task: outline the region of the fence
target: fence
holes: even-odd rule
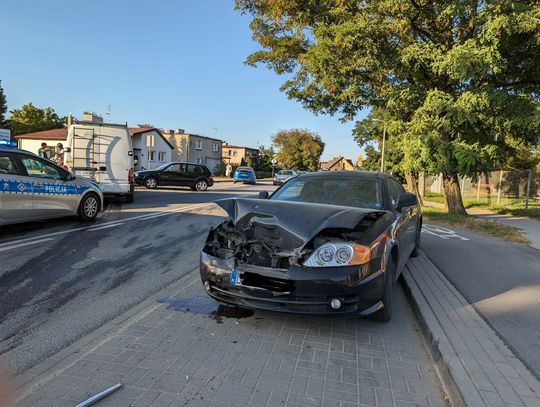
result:
[[[540,174],[532,170],[515,170],[513,171],[496,171],[478,174],[476,177],[464,177],[460,178],[460,184],[463,198],[465,202],[476,203],[491,206],[498,206],[520,208],[533,207],[540,207]],[[434,194],[444,194],[443,187],[442,176],[427,177],[426,181],[426,190]]]

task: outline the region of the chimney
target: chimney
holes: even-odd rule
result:
[[[175,132],[177,134],[185,134],[185,130],[183,129],[181,129],[177,128]]]
[[[86,111],[88,112],[83,112],[83,121],[95,123],[103,123],[103,118],[94,112],[90,112]]]

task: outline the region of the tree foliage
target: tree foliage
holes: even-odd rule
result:
[[[0,129],[5,129],[9,128],[9,124],[5,116],[7,112],[7,102],[2,85],[0,80]]]
[[[13,135],[30,133],[64,127],[65,121],[66,121],[65,117],[59,117],[51,107],[48,107],[43,109],[36,107],[31,103],[24,105],[19,109],[11,110],[10,123]]]
[[[353,120],[359,111],[367,107],[382,109],[391,120],[388,125],[396,144],[408,145],[408,151],[402,151],[409,165],[423,164],[430,173],[442,172],[449,209],[454,212],[464,212],[457,177],[461,174],[470,174],[502,163],[513,151],[507,140],[512,139],[525,146],[535,143],[540,132],[539,90],[540,80],[540,11],[538,2],[501,0],[368,0],[361,2],[354,0],[333,0],[325,2],[307,2],[303,0],[236,0],[237,8],[253,16],[251,27],[254,38],[263,48],[248,57],[247,63],[251,65],[262,64],[287,78],[280,89],[315,113],[339,114],[343,120]],[[430,158],[422,163],[422,157]]]
[[[318,134],[304,129],[293,129],[289,130],[280,130],[272,139],[277,151],[277,160],[282,168],[298,170],[316,171],[319,167],[319,162],[325,145]]]

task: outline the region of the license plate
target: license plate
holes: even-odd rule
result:
[[[73,174],[78,175],[84,177],[94,177],[94,172],[92,171],[78,170],[73,172],[75,173]]]

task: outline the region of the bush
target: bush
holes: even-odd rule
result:
[[[273,173],[269,172],[259,171],[261,172],[256,172],[256,177],[257,179],[272,178],[272,174]]]

